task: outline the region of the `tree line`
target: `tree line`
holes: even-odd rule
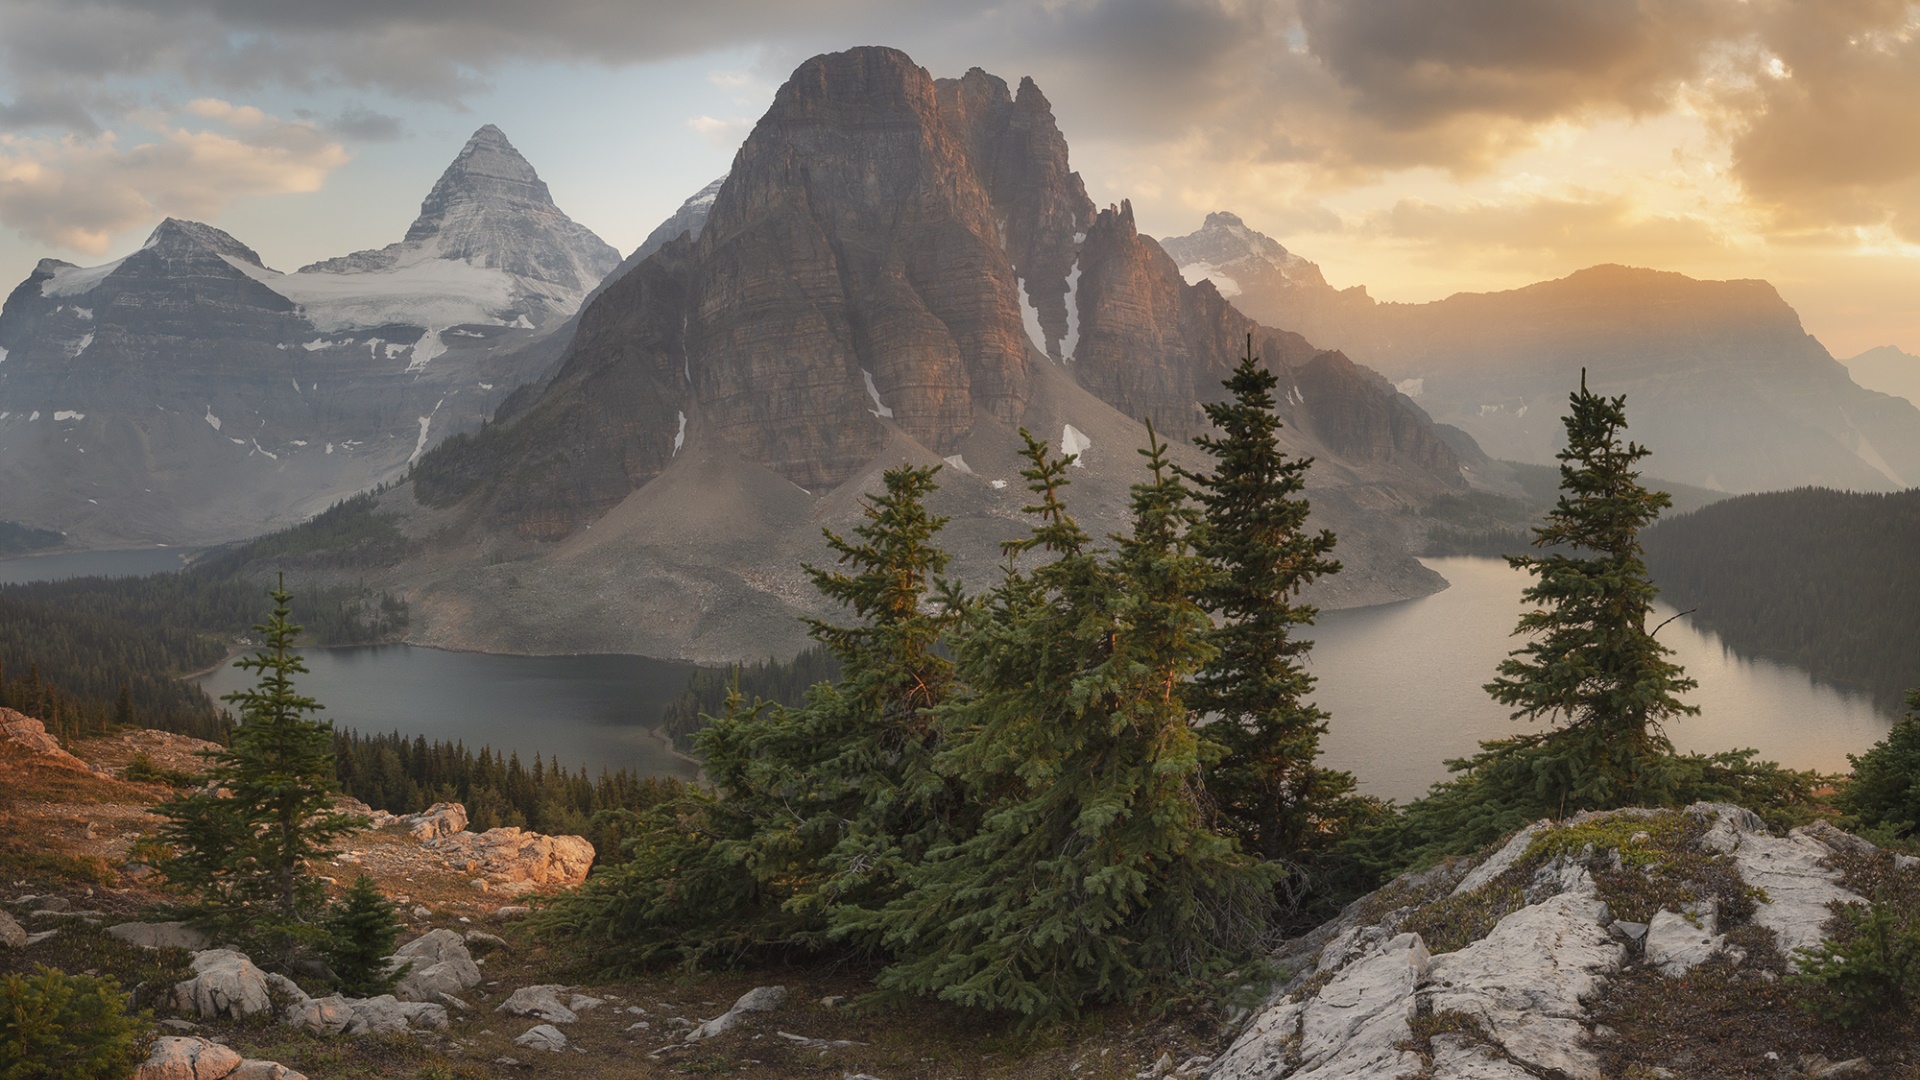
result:
[[[1789,662],[1828,682],[1870,693],[1882,708],[1896,708],[1908,688],[1920,684],[1920,658],[1911,647],[1920,630],[1920,489],[1884,494],[1807,488],[1736,497],[1658,524],[1646,533],[1647,559],[1669,600],[1740,652]]]
[[[465,805],[471,829],[479,831],[497,827],[520,827],[547,834],[582,835],[595,845],[599,863],[619,863],[628,816],[683,794],[684,783],[671,777],[643,776],[626,767],[591,775],[585,767],[571,770],[536,753],[529,768],[515,751],[500,755],[487,745],[474,752],[461,743],[398,734],[364,735],[351,731],[334,733],[334,775],[342,791],[376,809],[401,814],[423,811],[435,802],[454,801]]]

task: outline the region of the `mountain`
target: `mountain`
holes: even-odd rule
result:
[[[1855,383],[1865,388],[1905,399],[1920,406],[1920,358],[1891,345],[1882,345],[1843,361]]]
[[[1001,564],[998,543],[1025,530],[1018,429],[1080,457],[1068,503],[1096,536],[1121,527],[1147,419],[1184,445],[1248,339],[1281,378],[1288,450],[1318,459],[1312,474],[1315,520],[1339,531],[1347,570],[1318,595],[1336,604],[1375,602],[1429,592],[1442,582],[1406,555],[1407,510],[1467,485],[1462,451],[1378,374],[1244,317],[1213,286],[1185,284],[1173,259],[1137,230],[1128,204],[1094,207],[1044,97],[1031,78],[1013,86],[979,69],[938,81],[895,49],[865,48],[813,58],[793,72],[742,146],[697,232],[685,229],[610,283],[578,316],[578,328],[554,375],[500,422],[427,453],[409,483],[382,498],[410,535],[435,537],[433,550],[379,573],[409,594],[419,642],[510,651],[618,651],[711,660],[793,650],[804,638],[795,616],[821,611],[800,563],[824,559],[820,527],[847,531],[862,520],[858,497],[900,461],[945,465],[935,508],[953,518],[945,536],[962,579],[989,582]],[[1200,467],[1196,450],[1180,445],[1176,459]]]
[[[0,317],[0,518],[63,531],[83,546],[218,542],[297,522],[346,495],[394,478],[440,437],[478,425],[515,386],[537,376],[545,360],[531,347],[553,332],[618,260],[618,253],[555,207],[545,185],[497,128],[478,130],[430,192],[404,241],[284,273],[268,268],[250,247],[215,227],[168,218],[133,255],[92,269],[46,259],[8,297]]]
[[[1379,303],[1358,287],[1338,291],[1326,285],[1317,267],[1227,214],[1213,214],[1198,232],[1164,242],[1180,259],[1190,280],[1211,280],[1253,317],[1296,331],[1382,372],[1438,421],[1464,429],[1493,457],[1549,464],[1561,441],[1560,415],[1584,368],[1592,388],[1626,396],[1633,437],[1654,450],[1647,469],[1673,479],[1730,492],[1817,485],[1883,491],[1920,483],[1920,412],[1909,403],[1862,387],[1802,326],[1795,311],[1764,280],[1701,281],[1675,273],[1619,266],[1598,266],[1517,290],[1453,296],[1427,304]]]

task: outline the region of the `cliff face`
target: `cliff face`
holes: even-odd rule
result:
[[[986,582],[999,565],[999,542],[1022,531],[1019,428],[1080,457],[1070,498],[1082,523],[1098,536],[1121,528],[1149,417],[1191,468],[1205,462],[1186,442],[1252,335],[1256,351],[1281,376],[1286,450],[1315,457],[1315,520],[1340,532],[1347,572],[1315,598],[1328,603],[1373,603],[1432,590],[1439,581],[1407,556],[1398,509],[1465,485],[1459,462],[1424,413],[1381,378],[1292,334],[1258,327],[1209,285],[1190,286],[1123,206],[1095,213],[1044,95],[1030,79],[1015,86],[979,70],[937,81],[895,49],[866,48],[810,59],[795,71],[744,143],[699,223],[611,279],[577,317],[578,330],[551,377],[481,433],[429,452],[391,504],[447,547],[393,574],[414,600],[420,640],[453,647],[543,651],[628,651],[711,660],[791,650],[801,641],[795,614],[823,614],[798,565],[821,560],[820,527],[845,531],[862,521],[858,496],[902,460],[943,466],[940,500],[958,578]]]
[[[896,50],[867,48],[814,58],[797,68],[745,142],[686,249],[663,249],[612,281],[579,317],[580,330],[551,384],[502,431],[421,465],[421,495],[442,505],[485,487],[490,519],[528,538],[555,539],[585,525],[670,465],[676,440],[718,438],[737,456],[812,492],[830,489],[861,473],[890,440],[902,436],[939,457],[954,455],[984,420],[1010,428],[1025,422],[1040,365],[1057,365],[1101,401],[1182,441],[1204,426],[1198,402],[1215,397],[1249,337],[1288,383],[1313,383],[1324,410],[1295,390],[1288,416],[1323,451],[1412,468],[1425,484],[1460,485],[1458,463],[1421,412],[1384,382],[1292,335],[1264,330],[1234,310],[1210,285],[1189,286],[1154,241],[1137,233],[1129,206],[1095,213],[1044,95],[1029,78],[1016,89],[979,69],[938,82]],[[610,379],[647,390],[617,411],[581,398]],[[560,476],[560,446],[572,446],[578,474]],[[589,446],[609,447],[622,466],[587,459]]]

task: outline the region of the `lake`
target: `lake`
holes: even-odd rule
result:
[[[1447,776],[1442,761],[1474,753],[1479,742],[1525,729],[1481,691],[1515,641],[1508,637],[1522,609],[1520,592],[1528,578],[1496,559],[1438,558],[1425,561],[1453,584],[1434,596],[1389,605],[1323,614],[1312,632],[1311,670],[1320,682],[1314,698],[1333,715],[1323,745],[1323,762],[1355,773],[1366,793],[1406,801]],[[621,656],[526,657],[447,652],[404,645],[308,650],[309,673],[297,685],[326,705],[334,722],[370,732],[394,730],[533,754],[558,755],[568,766],[628,766],[647,772],[691,776],[691,764],[668,753],[649,730],[692,670],[688,665]],[[1786,666],[1740,658],[1680,618],[1658,634],[1700,686],[1688,698],[1703,714],[1675,721],[1668,732],[1680,750],[1708,752],[1749,746],[1791,767],[1839,771],[1887,732],[1892,721],[1864,696],[1842,693]],[[228,667],[202,681],[215,696],[251,681]],[[1656,621],[1674,613],[1662,607]]]
[[[182,570],[184,560],[197,549],[153,547],[136,549],[73,552],[19,557],[0,560],[0,584],[15,584],[90,576],[141,576]]]
[[[1315,698],[1333,716],[1321,745],[1325,764],[1354,772],[1366,793],[1407,801],[1447,775],[1441,761],[1471,755],[1482,741],[1534,727],[1491,700],[1482,690],[1508,652],[1525,642],[1509,636],[1524,607],[1519,594],[1531,579],[1500,559],[1455,557],[1423,559],[1452,584],[1433,596],[1388,605],[1323,613],[1310,634],[1316,641],[1309,668],[1319,681]],[[1705,752],[1751,747],[1787,766],[1833,772],[1848,769],[1847,754],[1863,752],[1887,733],[1894,717],[1879,712],[1866,695],[1844,693],[1786,665],[1740,657],[1681,617],[1658,631],[1658,638],[1700,686],[1683,699],[1702,708],[1698,716],[1677,718],[1667,731],[1678,750]],[[1653,626],[1676,613],[1670,606],[1656,605]]]
[[[310,674],[295,677],[298,690],[319,700],[336,726],[374,733],[397,731],[434,740],[464,741],[469,748],[517,752],[529,763],[536,752],[571,767],[630,767],[644,774],[692,777],[699,767],[674,753],[652,731],[666,702],[678,695],[695,668],[688,664],[621,655],[515,656],[446,651],[405,645],[308,649],[302,652]],[[227,665],[198,680],[213,697],[254,684],[254,674]]]

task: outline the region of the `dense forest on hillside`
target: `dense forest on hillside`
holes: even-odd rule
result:
[[[835,681],[840,675],[840,663],[824,646],[814,645],[787,661],[771,660],[712,669],[700,669],[692,674],[679,696],[662,708],[661,729],[671,738],[676,749],[688,753],[692,748],[692,735],[706,726],[704,717],[720,715],[729,692],[736,688],[748,704],[757,699],[775,702],[783,706],[797,707],[804,703],[807,691],[817,683]]]
[[[57,547],[65,541],[65,534],[52,530],[36,528],[12,521],[0,521],[0,557],[8,557]]]
[[[1501,461],[1523,492],[1518,498],[1478,490],[1438,496],[1418,513],[1425,521],[1425,540],[1417,553],[1428,556],[1467,556],[1500,557],[1525,554],[1531,550],[1532,529],[1559,498],[1559,469],[1555,466]],[[1687,513],[1730,497],[1725,492],[1644,476],[1642,481],[1649,489],[1668,492],[1673,502],[1666,516]]]
[[[441,800],[464,803],[474,832],[508,825],[550,834],[582,835],[595,845],[598,862],[614,863],[622,860],[621,842],[631,826],[631,815],[684,793],[685,783],[672,778],[643,777],[625,768],[591,777],[584,767],[574,772],[537,754],[530,768],[515,754],[501,755],[484,746],[476,753],[461,743],[407,738],[397,733],[370,736],[347,731],[335,735],[336,768],[343,790],[373,808],[400,814],[418,812]]]
[[[406,628],[409,613],[400,598],[353,584],[301,585],[301,571],[330,568],[347,552],[357,559],[385,557],[406,544],[389,516],[377,512],[372,494],[339,503],[309,523],[210,553],[183,571],[138,577],[87,577],[0,586],[0,703],[38,716],[63,737],[97,733],[127,722],[214,739],[224,732],[219,705],[178,677],[217,664],[235,642],[244,642],[265,611],[266,576],[285,568],[306,645],[341,645],[389,640]]]
[[[1693,621],[1716,632],[1734,649],[1791,663],[1824,680],[1871,693],[1882,707],[1896,708],[1905,690],[1920,682],[1920,489],[1880,495],[1811,488],[1736,497],[1658,524],[1644,535],[1646,558],[1665,600],[1681,609],[1694,609]]]

